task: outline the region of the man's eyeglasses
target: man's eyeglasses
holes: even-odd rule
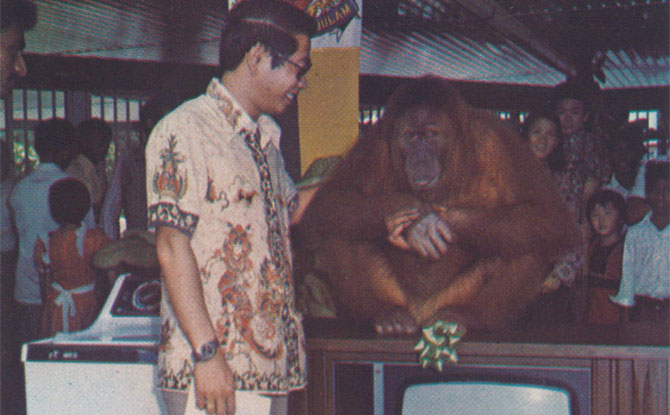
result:
[[[308,60],[304,66],[297,63],[293,61],[287,56],[275,50],[272,50],[274,56],[282,61],[290,64],[297,68],[298,72],[296,73],[296,77],[298,80],[303,79],[311,68],[313,64]]]

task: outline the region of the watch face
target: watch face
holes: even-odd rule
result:
[[[203,357],[207,359],[208,358],[212,357],[216,352],[216,344],[211,342],[208,342],[201,347],[201,353]]]
[[[207,361],[214,357],[217,351],[219,344],[216,339],[208,342],[200,346],[199,352],[193,352],[195,362]]]

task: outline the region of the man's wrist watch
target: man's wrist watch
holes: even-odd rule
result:
[[[197,350],[193,350],[192,355],[193,361],[196,363],[201,362],[205,362],[211,360],[216,354],[220,345],[219,341],[215,338],[201,345]]]

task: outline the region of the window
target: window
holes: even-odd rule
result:
[[[634,122],[644,120],[646,120],[647,124],[647,130],[658,130],[658,110],[634,110],[629,112],[628,122]]]
[[[496,112],[499,118],[505,121],[508,121],[512,119],[512,115],[511,112],[505,111],[498,111]]]
[[[38,158],[34,148],[34,129],[39,121],[55,117],[65,118],[66,114],[65,106],[66,96],[65,92],[56,90],[14,89],[10,100],[2,102],[2,117],[0,127],[2,131],[2,138],[13,144],[13,152],[15,167],[15,176],[20,177],[31,171],[38,164]]]
[[[117,147],[139,142],[140,138],[139,134],[140,108],[145,100],[134,95],[121,94],[107,95],[90,94],[87,118],[98,118],[102,119],[112,127],[114,138],[109,150],[106,161],[106,171],[109,179],[111,175]]]
[[[658,123],[659,111],[656,109],[650,109],[646,110],[635,110],[629,111],[628,122],[631,123],[641,123],[644,136],[644,144],[646,151],[645,159],[652,159],[657,157],[659,153],[659,143],[661,140],[660,132],[658,130]]]
[[[377,122],[382,115],[384,110],[384,106],[378,106],[362,109],[359,112],[359,125],[366,126],[372,125]]]

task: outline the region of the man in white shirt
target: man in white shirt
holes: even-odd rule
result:
[[[639,223],[629,228],[625,241],[621,284],[617,296],[610,298],[616,303],[626,307],[635,306],[631,319],[639,321],[670,321],[670,230],[668,226],[670,215],[670,180],[668,162],[649,162],[646,167],[645,184],[646,198],[652,211]]]

